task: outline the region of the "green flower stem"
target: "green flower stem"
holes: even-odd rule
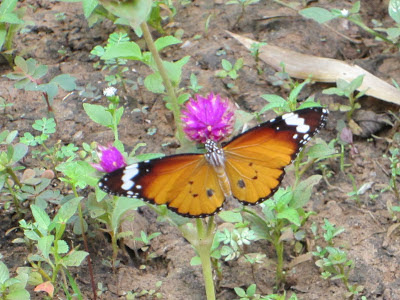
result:
[[[13,168],[7,167],[6,168],[6,172],[10,175],[16,185],[17,184],[21,189],[22,185],[18,178],[12,169]]]
[[[196,231],[193,227],[187,226],[183,226],[179,228],[184,236],[191,244],[195,249],[199,256],[201,261],[204,281],[206,290],[207,300],[216,300],[215,291],[213,277],[212,273],[211,256],[211,249],[214,238],[215,232],[215,228],[214,217],[210,217],[207,224],[204,224],[202,219],[196,219]]]
[[[176,95],[174,89],[165,69],[161,59],[157,50],[147,24],[145,21],[140,26],[143,32],[143,36],[150,51],[154,59],[157,66],[159,72],[161,76],[168,95],[168,100],[171,105],[172,111],[174,116],[177,132],[177,137],[181,144],[185,141],[181,122],[180,117],[180,109]]]
[[[277,288],[283,283],[285,282],[285,275],[283,269],[283,249],[284,251],[283,243],[280,239],[280,233],[279,235],[280,229],[279,231],[275,236],[274,243],[275,249],[277,256],[276,278],[276,282]]]
[[[358,15],[354,16],[351,16],[347,18],[347,19],[355,24],[367,32],[376,37],[388,43],[393,45],[394,44],[393,41],[390,40],[381,34],[365,25],[361,20]]]
[[[199,255],[202,265],[203,276],[206,290],[207,300],[215,300],[215,292],[214,283],[212,275],[211,258],[211,247],[213,242],[214,236],[214,219],[215,218],[211,217],[207,226],[207,230],[205,230],[203,222],[201,219],[196,219],[198,243],[196,249]]]
[[[113,119],[112,122],[113,122],[112,126],[112,130],[114,134],[114,140],[115,142],[119,142],[118,126],[118,122],[116,114],[117,106],[118,105],[112,104],[113,105],[112,118]]]

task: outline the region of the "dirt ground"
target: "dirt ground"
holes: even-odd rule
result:
[[[196,0],[184,7],[174,0],[178,13],[165,29],[171,34],[182,28],[185,47],[175,46],[162,53],[165,60],[174,60],[190,54],[191,58],[184,70],[182,85],[189,85],[190,73],[196,73],[200,85],[204,87],[200,93],[217,92],[238,103],[243,110],[255,112],[265,105],[262,94],[276,94],[287,97],[287,91],[272,84],[271,76],[276,72],[266,64],[261,64],[264,74],[258,76],[253,58],[247,50],[224,31],[229,30],[252,39],[308,54],[344,60],[360,65],[375,75],[389,82],[393,79],[400,83],[400,63],[398,50],[376,40],[358,27],[344,20],[333,22],[334,31],[299,16],[295,11],[271,1],[262,0],[258,3],[247,7],[247,12],[238,24],[232,28],[240,12],[239,7],[234,5],[225,6],[225,1]],[[355,268],[350,277],[350,283],[364,286],[363,294],[369,299],[400,299],[400,271],[399,267],[400,236],[397,230],[388,236],[388,230],[394,223],[386,208],[388,202],[398,205],[393,194],[379,192],[388,182],[389,161],[382,156],[389,151],[386,138],[393,134],[390,128],[385,128],[376,134],[383,139],[354,138],[359,153],[352,156],[346,151],[346,163],[351,165],[344,173],[339,170],[337,161],[329,161],[330,168],[335,171],[329,186],[323,181],[316,187],[307,209],[318,212],[307,223],[305,228],[309,234],[310,251],[315,251],[310,229],[312,222],[322,225],[325,217],[332,223],[345,228],[345,232],[339,236],[337,244],[345,247],[350,258],[355,261]],[[63,92],[54,102],[55,114],[59,125],[54,141],[61,140],[64,144],[96,141],[105,145],[113,138],[111,132],[93,123],[84,112],[82,103],[106,103],[105,97],[99,97],[106,86],[104,78],[107,73],[94,67],[95,60],[89,53],[97,45],[105,45],[108,37],[116,28],[109,20],[89,27],[82,13],[81,4],[28,0],[18,4],[29,6],[26,18],[35,23],[16,37],[15,50],[26,59],[31,57],[49,66],[50,75],[69,74],[76,77],[80,90],[69,94]],[[140,269],[138,260],[121,253],[121,263],[115,275],[102,261],[110,257],[112,252],[109,241],[99,232],[90,235],[90,254],[94,262],[95,281],[104,287],[100,299],[125,299],[124,293],[155,289],[157,281],[163,281],[160,290],[164,299],[206,299],[200,266],[191,267],[189,263],[195,252],[174,227],[156,221],[156,214],[146,209],[141,209],[132,228],[144,228],[148,233],[157,232],[163,233],[152,241],[151,247],[158,257],[148,261],[145,269]],[[139,84],[138,89],[119,90],[119,94],[126,109],[120,128],[120,138],[129,150],[141,141],[148,145],[142,152],[162,152],[173,155],[177,146],[175,141],[172,114],[165,107],[161,96],[152,94]],[[260,252],[267,254],[267,263],[253,268],[242,259],[223,263],[223,278],[218,284],[218,299],[238,299],[232,288],[257,283],[258,293],[265,295],[274,291],[274,248],[265,242],[256,242],[247,248],[249,253]],[[18,130],[21,137],[25,131],[33,133],[31,126],[35,120],[46,116],[46,108],[38,93],[16,90],[9,79],[0,77],[0,96],[15,104],[0,115],[0,129]],[[291,266],[288,272],[287,294],[295,292],[299,299],[343,299],[346,289],[340,281],[323,280],[313,258]],[[12,211],[2,211],[0,226],[0,252],[4,257],[4,261],[12,271],[26,263],[27,249],[10,242],[22,233],[15,231],[5,236],[6,231],[19,224]],[[372,26],[372,20],[380,20],[386,27],[395,26],[387,13],[387,1],[367,0],[361,2],[361,14],[366,24]],[[240,71],[235,92],[227,88],[228,80],[216,79],[215,72],[220,68],[223,57],[231,62],[244,58],[244,66]],[[329,85],[316,83],[305,88],[304,97],[313,94],[326,106],[336,103],[347,103],[345,98],[324,95],[320,92]],[[397,107],[370,97],[363,97],[360,102],[364,110],[385,114],[390,110],[399,112]],[[336,123],[346,116],[340,112],[332,112],[326,128],[318,136],[328,142],[337,136]],[[362,203],[359,207],[347,194],[354,189],[347,173],[354,175],[357,187],[372,181],[372,187],[361,197]],[[90,297],[90,282],[85,262],[81,268],[74,270],[79,285],[86,297]],[[129,62],[128,79],[139,82],[149,73],[146,67],[136,62]],[[350,8],[354,1],[321,0],[309,4],[327,8]],[[298,256],[288,244],[285,250],[285,261],[287,265]],[[39,164],[29,158],[26,163],[32,168]],[[206,20],[211,15],[208,32],[204,32]],[[57,13],[65,13],[62,21],[56,18]],[[157,128],[154,135],[147,134],[150,128]],[[270,119],[274,115],[269,111],[263,118]],[[371,193],[379,196],[373,201],[368,197]],[[89,86],[94,88],[92,96],[88,96]],[[290,173],[283,186],[290,183]],[[36,299],[41,299],[43,294],[36,293]],[[2,76],[11,70],[3,68]],[[141,299],[153,299],[148,295]],[[292,1],[300,4],[307,1]]]

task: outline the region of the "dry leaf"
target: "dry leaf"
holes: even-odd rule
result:
[[[305,79],[311,77],[312,80],[322,82],[336,82],[339,78],[350,82],[360,75],[364,75],[363,82],[358,91],[366,91],[365,94],[382,100],[400,105],[400,91],[385,81],[375,76],[357,65],[351,65],[343,61],[303,54],[290,50],[271,45],[263,45],[259,51],[259,56],[263,61],[277,70],[282,71],[280,63],[284,63],[286,72],[292,77],[296,78]],[[254,40],[226,31],[248,49],[250,49],[251,45],[258,42]]]
[[[36,292],[42,291],[47,292],[50,297],[53,297],[54,292],[54,288],[53,284],[49,281],[46,281],[36,286],[34,290]]]

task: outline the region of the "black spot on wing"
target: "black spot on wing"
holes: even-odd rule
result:
[[[246,187],[246,185],[243,179],[239,179],[237,183],[238,187],[242,189]]]

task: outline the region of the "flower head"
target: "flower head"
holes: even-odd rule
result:
[[[218,142],[224,139],[232,133],[234,124],[234,118],[235,106],[227,99],[223,99],[217,94],[210,93],[206,98],[196,94],[196,100],[192,98],[187,102],[185,111],[183,111],[183,115],[181,118],[184,124],[184,130],[189,139],[200,143],[204,143],[209,139]]]
[[[347,9],[343,9],[340,11],[343,17],[348,17],[349,15],[349,11]]]
[[[114,87],[108,87],[103,90],[103,94],[107,97],[111,97],[116,95],[117,89]]]
[[[99,171],[102,172],[106,172],[108,173],[123,167],[127,165],[124,158],[117,148],[113,147],[115,146],[110,146],[106,147],[99,145],[98,148],[99,150],[98,155],[100,162],[97,164],[92,163],[91,165]]]

